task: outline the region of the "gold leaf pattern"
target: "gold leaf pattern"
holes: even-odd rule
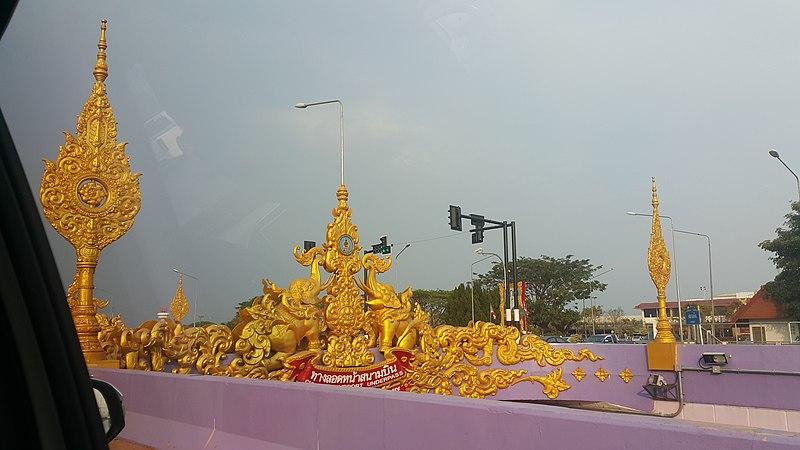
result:
[[[170,307],[171,313],[173,318],[176,322],[180,323],[189,310],[189,305],[184,293],[183,286],[183,274],[179,274],[178,285],[176,292],[171,302]]]
[[[630,382],[633,379],[634,375],[630,369],[629,368],[625,368],[625,369],[618,374],[618,375],[626,384]]]
[[[573,377],[579,382],[586,376],[586,373],[582,368],[578,367],[572,372]]]
[[[597,369],[597,370],[594,374],[596,378],[597,378],[602,382],[604,382],[610,375],[606,370],[601,367]]]

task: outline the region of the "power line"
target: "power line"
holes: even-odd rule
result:
[[[410,241],[406,241],[406,243],[411,244],[413,244],[425,242],[436,240],[449,238],[457,236],[459,236],[468,232],[469,231],[461,231],[463,232],[455,233],[451,233],[451,234],[434,237],[416,240]],[[399,241],[402,242],[404,241]]]

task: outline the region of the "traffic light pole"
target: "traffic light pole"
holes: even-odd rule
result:
[[[511,234],[512,256],[512,270],[513,288],[515,305],[519,308],[520,304],[520,295],[517,274],[517,253],[516,242],[515,221],[512,221],[510,225],[511,227]],[[520,311],[519,314],[525,314],[525,311]],[[520,321],[520,326],[521,328],[522,321]],[[525,330],[521,330],[522,332],[527,331]],[[527,316],[526,319],[527,322]]]
[[[474,214],[462,215],[460,206],[450,205],[449,212],[451,229],[461,231],[462,227],[461,223],[463,219],[468,219],[475,228],[469,231],[473,233],[472,238],[473,245],[483,241],[483,232],[496,229],[503,229],[504,250],[503,267],[504,277],[505,283],[503,296],[509,301],[509,309],[511,312],[511,320],[519,329],[519,321],[514,316],[515,306],[519,305],[519,291],[518,287],[516,262],[517,262],[515,221],[498,221],[487,219],[483,216]],[[510,287],[507,281],[508,277],[509,256],[508,233],[509,226],[511,228],[512,250],[512,259],[511,265],[513,288]],[[487,227],[482,226],[485,222],[494,225]],[[506,311],[499,312],[505,317]]]

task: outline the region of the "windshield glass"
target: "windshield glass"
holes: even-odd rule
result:
[[[800,61],[793,45],[800,37],[794,18],[800,3],[761,3],[755,15],[747,2],[694,5],[690,15],[668,2],[572,3],[450,1],[402,2],[256,2],[232,5],[187,0],[122,2],[22,0],[0,44],[0,103],[38,203],[45,160],[55,161],[66,132],[76,134],[76,119],[93,88],[100,19],[107,18],[107,91],[117,124],[116,136],[140,181],[141,207],[129,231],[103,249],[94,282],[97,297],[111,301],[104,314],[122,314],[129,326],[155,317],[175,296],[178,270],[184,272],[183,288],[190,305],[187,321],[229,322],[237,316],[237,306],[263,293],[262,278],[283,286],[309,273],[291,254],[307,240],[322,246],[342,178],[347,186],[359,246],[369,251],[385,237],[392,266],[381,278],[401,292],[409,285],[436,323],[495,322],[527,313],[529,333],[586,335],[593,326],[617,327],[619,335],[652,331],[636,305],[652,310],[656,291],[645,270],[651,219],[626,215],[625,211],[651,213],[651,176],[657,176],[662,212],[676,219],[674,226],[710,234],[714,241],[714,293],[750,293],[775,276],[774,265],[756,244],[770,238],[795,196],[795,179],[766,151],[775,144],[788,165],[800,168],[800,156],[787,153],[796,140],[795,110],[800,101]],[[709,286],[705,239],[681,234],[682,297],[706,298],[711,293],[688,286]],[[469,218],[458,231],[448,225],[448,205],[460,205],[462,214],[515,224],[516,254],[508,247],[508,277],[503,277],[504,243],[502,229],[474,235]],[[75,275],[75,249],[48,223],[44,223],[65,287]],[[525,281],[529,306],[504,304],[498,299],[498,285]],[[100,203],[103,186],[89,182],[80,191]],[[517,279],[512,280],[511,255],[519,257]],[[731,211],[746,209],[756,207],[731,223]],[[484,287],[469,301],[472,280]],[[544,264],[547,280],[530,275]],[[726,324],[718,333],[725,339],[732,328]],[[677,295],[670,280],[668,301]],[[666,218],[664,236],[672,249]]]
[[[593,335],[586,338],[586,342],[596,342],[594,343],[600,342],[604,342],[604,340],[608,337],[605,335]]]

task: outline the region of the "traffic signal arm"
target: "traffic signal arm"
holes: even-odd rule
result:
[[[503,228],[502,222],[500,225],[480,228],[485,231],[490,230],[499,229]],[[488,222],[495,223],[488,220],[485,220],[485,222]],[[474,232],[477,230],[475,229],[469,231]]]

